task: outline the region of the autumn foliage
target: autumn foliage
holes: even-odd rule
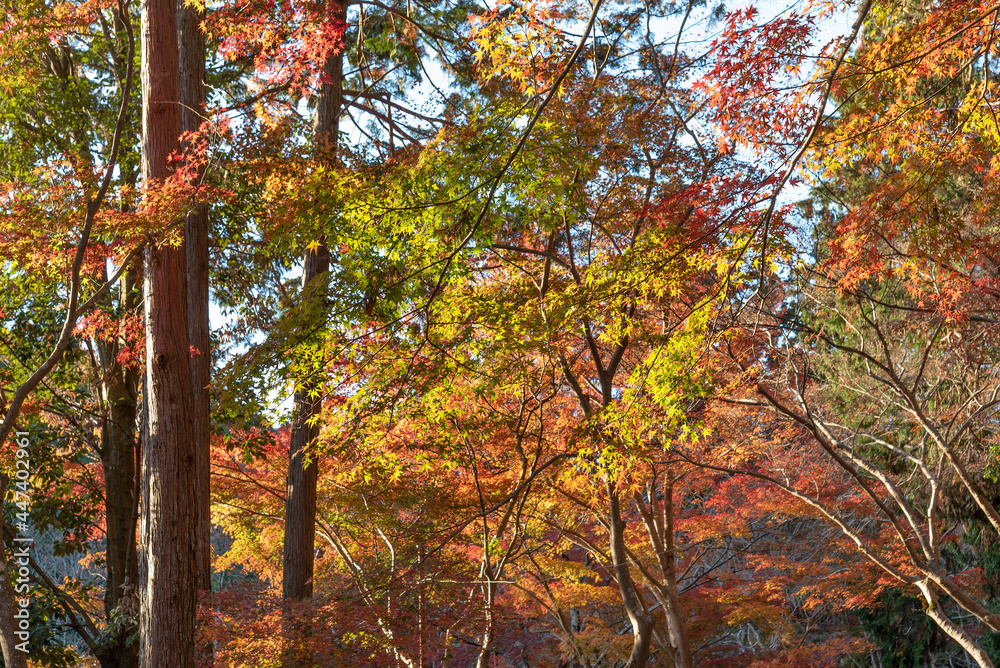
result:
[[[157,5],[191,19],[199,40],[181,36],[182,76],[200,59],[206,100],[185,108],[199,129],[176,135],[161,179],[143,178],[151,129],[142,125],[140,85],[159,71],[139,49],[150,9],[121,0],[6,3],[0,21],[0,400],[3,411],[0,472],[11,478],[3,518],[8,577],[0,571],[0,645],[6,665],[134,667],[148,662],[149,591],[150,544],[152,455],[170,396],[150,408],[152,374],[172,373],[150,333],[171,318],[142,310],[163,257],[188,262],[167,291],[189,317],[194,215],[207,215],[211,296],[211,346],[173,342],[212,366],[211,383],[180,384],[211,416],[211,496],[212,546],[211,588],[169,582],[198,606],[184,613],[197,665],[242,667],[535,668],[994,665],[1000,658],[1000,455],[998,349],[998,6],[978,1],[801,3],[787,10],[693,2],[435,2],[280,0]],[[12,649],[15,619],[18,535],[32,535],[28,652]],[[315,548],[297,556],[286,537],[294,494],[314,516]],[[20,497],[9,433],[30,433],[31,472]],[[312,566],[304,596],[281,595],[294,556]],[[295,487],[312,465],[318,472],[315,493]]]

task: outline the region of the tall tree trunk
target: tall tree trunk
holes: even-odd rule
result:
[[[283,595],[285,599],[302,600],[312,597],[314,567],[317,463],[313,445],[319,434],[318,425],[309,423],[320,411],[321,399],[313,394],[315,383],[307,381],[298,384],[294,393],[286,497],[285,529],[283,552]],[[331,165],[335,164],[342,102],[343,55],[338,53],[328,57],[324,67],[324,80],[319,91],[314,132],[314,143],[317,157]],[[305,254],[303,277],[303,300],[323,300],[325,296],[318,287],[316,279],[329,271],[329,251],[323,238],[320,247]],[[286,614],[285,633],[293,645],[299,641],[308,646],[304,626]],[[290,649],[282,661],[286,667],[312,665],[307,651],[298,655]],[[346,19],[346,3],[337,3],[330,0],[330,8],[342,22]]]
[[[310,385],[306,384],[295,389],[290,439],[289,466],[286,487],[286,500],[283,554],[283,596],[287,601],[283,623],[285,642],[282,663],[285,668],[304,668],[312,665],[309,618],[302,618],[291,603],[311,598],[313,592],[316,504],[318,465],[313,445],[319,434],[319,425],[310,423],[311,418],[320,413],[321,399],[317,396],[310,396]],[[303,294],[305,299],[323,297],[306,291],[312,282],[328,270],[329,258],[327,247],[322,244],[315,252],[307,253],[304,261]]]
[[[626,526],[621,513],[620,497],[613,480],[608,479],[607,490],[609,497],[609,509],[610,549],[613,569],[623,603],[630,620],[633,633],[633,648],[625,668],[642,668],[647,665],[654,621],[643,603],[631,575],[626,548],[625,535]]]
[[[189,346],[193,349],[189,359],[192,387],[192,406],[191,421],[195,454],[197,568],[196,581],[199,590],[208,591],[212,590],[210,491],[210,400],[209,389],[211,370],[209,311],[209,284],[208,217],[207,204],[198,204],[186,215],[184,241],[186,269]],[[178,0],[178,27],[180,68],[181,132],[196,132],[201,126],[206,105],[205,76],[205,38],[200,26],[204,18],[204,12],[192,4]],[[201,649],[208,654],[202,663],[211,663],[211,644]],[[203,169],[197,177],[203,177]]]
[[[116,339],[98,341],[98,351],[104,390],[105,412],[103,416],[100,452],[105,486],[106,544],[106,564],[107,574],[104,603],[106,619],[112,620],[112,611],[117,609],[120,613],[133,614],[133,602],[138,594],[138,572],[134,517],[136,499],[136,423],[138,412],[138,373],[117,360],[121,343]],[[114,646],[109,650],[107,662],[119,668],[132,668],[138,665],[138,645],[126,645],[126,640],[136,629],[123,625],[118,628]],[[120,304],[123,315],[128,316],[138,308],[136,289],[137,268],[132,266],[122,279]]]
[[[310,450],[319,432],[319,426],[309,422],[320,411],[320,399],[309,394],[313,383],[305,382],[295,389],[290,437],[289,467],[286,486],[286,510],[283,557],[283,596],[288,599],[301,599],[311,597],[315,539],[317,464],[315,453]],[[304,257],[303,292],[305,299],[316,297],[306,291],[315,279],[328,271],[329,259],[328,249],[324,245]]]
[[[666,617],[668,637],[674,654],[674,663],[679,668],[691,668],[693,664],[689,637],[681,610],[677,583],[676,562],[676,550],[674,538],[673,483],[664,484],[662,513],[664,549],[659,557],[664,578],[664,588],[668,603],[664,610]],[[655,513],[655,486],[652,490],[652,501]]]
[[[673,656],[673,664],[678,668],[692,668],[692,655],[688,633],[681,611],[677,581],[674,534],[673,483],[668,474],[662,490],[662,503],[658,496],[657,474],[647,482],[646,493],[649,498],[649,508],[639,492],[634,496],[636,506],[646,527],[650,542],[662,573],[662,581],[650,578],[650,586],[664,613],[667,632],[667,643]]]
[[[136,633],[135,621],[140,593],[136,531],[139,498],[137,426],[140,374],[133,366],[122,364],[119,358],[124,339],[115,337],[96,340],[103,390],[100,455],[105,487],[106,547],[105,619],[110,623],[114,613],[122,615],[119,623],[112,643],[104,645],[104,653],[98,656],[102,667],[137,668],[139,659],[139,643],[127,640]],[[140,306],[141,259],[137,258],[126,269],[119,283],[118,310],[121,318],[135,317]],[[119,79],[123,82],[128,75],[131,56],[130,31],[126,24],[130,19],[119,8],[114,11],[116,40],[120,43],[114,60]],[[120,182],[134,192],[138,180],[138,166],[121,165]],[[134,199],[129,198],[121,203],[121,211],[134,210]],[[130,120],[134,112],[130,104],[125,113]]]
[[[146,248],[144,280],[146,339],[146,391],[148,395],[148,440],[143,445],[142,551],[145,577],[140,608],[140,660],[143,668],[189,668],[195,666],[195,628],[198,568],[196,455],[191,423],[192,402],[186,300],[185,249],[167,243]],[[144,0],[142,11],[142,79],[143,103],[142,152],[143,175],[146,188],[170,175],[166,158],[180,148],[180,90],[176,0]]]

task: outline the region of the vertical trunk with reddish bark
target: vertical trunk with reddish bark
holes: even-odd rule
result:
[[[312,579],[314,566],[316,499],[318,464],[312,446],[319,434],[319,426],[310,420],[320,411],[320,399],[309,395],[309,385],[295,389],[290,439],[289,465],[286,487],[286,500],[283,554],[283,597],[291,602],[311,598],[313,591]],[[298,668],[312,665],[308,629],[309,619],[298,619],[293,607],[287,607],[283,621],[285,641],[282,663],[285,668]],[[327,249],[324,244],[314,252],[307,253],[304,264],[303,283],[304,294],[308,285],[328,270],[329,258]]]
[[[290,439],[289,466],[286,488],[286,507],[283,555],[283,595],[286,599],[300,600],[312,597],[314,567],[317,463],[313,445],[319,434],[318,426],[310,423],[320,410],[320,399],[312,393],[316,383],[305,381],[295,388]],[[339,53],[329,56],[324,67],[324,79],[318,96],[314,140],[317,157],[331,165],[335,164],[342,99],[343,56]],[[303,277],[303,299],[323,299],[324,295],[316,290],[316,279],[329,271],[329,252],[324,239],[319,248],[305,253]],[[305,625],[286,615],[285,632],[291,643],[283,659],[284,666],[312,665],[309,657],[291,649],[295,645],[307,645]],[[331,8],[342,22],[346,17],[346,3],[331,2]]]
[[[195,666],[194,634],[197,603],[197,468],[191,421],[192,406],[186,298],[185,255],[183,247],[163,243],[146,249],[144,280],[146,335],[146,385],[148,412],[148,439],[143,446],[142,553],[144,575],[140,612],[140,662],[143,668],[187,668]],[[145,0],[142,7],[142,81],[143,105],[142,152],[143,175],[147,188],[170,175],[167,157],[180,148],[180,92],[176,0]]]
[[[200,590],[210,591],[212,584],[211,556],[210,479],[210,428],[209,417],[210,399],[209,390],[211,367],[209,315],[209,286],[208,217],[207,204],[197,204],[186,216],[184,238],[186,269],[189,343],[192,349],[190,364],[192,387],[192,406],[191,421],[194,441],[197,491],[197,556],[198,566],[197,583]],[[206,107],[205,74],[205,38],[200,26],[204,19],[204,12],[179,0],[178,21],[180,72],[181,129],[184,133],[197,131],[202,123]],[[200,169],[198,179],[204,175]]]
[[[286,509],[283,560],[283,594],[286,599],[303,599],[311,596],[315,540],[317,466],[316,455],[310,450],[319,433],[318,425],[310,422],[320,411],[320,398],[310,395],[313,384],[307,382],[296,388],[294,396],[293,417],[290,433],[289,467],[286,488]],[[329,269],[329,255],[325,244],[307,254],[304,261],[303,294],[309,299],[308,286]]]

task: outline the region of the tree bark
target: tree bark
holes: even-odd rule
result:
[[[146,333],[146,385],[148,412],[148,440],[143,445],[142,550],[145,576],[140,607],[140,661],[143,668],[189,668],[195,666],[195,630],[198,564],[196,455],[191,422],[192,405],[187,316],[184,248],[165,244],[146,248],[144,282]],[[142,7],[142,78],[143,100],[142,156],[144,183],[147,188],[170,176],[167,157],[180,148],[180,87],[176,0],[145,0]]]
[[[492,591],[488,593],[490,600],[485,609],[485,626],[480,643],[480,648],[476,662],[476,668],[488,668],[493,651],[493,646],[495,638],[493,619],[492,601],[493,593]],[[493,585],[488,585],[491,589]]]
[[[313,416],[319,414],[321,401],[318,397],[311,397],[308,386],[296,389],[293,401],[293,419],[290,432],[289,466],[286,484],[286,500],[283,554],[283,597],[289,601],[300,601],[312,597],[314,568],[316,497],[318,466],[312,446],[319,434],[319,425],[309,423]],[[285,646],[281,663],[287,668],[312,666],[309,644],[308,622],[298,618],[292,606],[286,606],[284,624]],[[303,291],[318,276],[328,270],[328,253],[325,245],[305,257],[303,279]]]
[[[283,553],[283,595],[285,599],[300,600],[311,598],[313,591],[312,580],[314,573],[316,494],[318,469],[314,444],[319,434],[319,426],[310,422],[320,413],[321,399],[314,394],[316,386],[314,380],[298,383],[294,392],[286,496],[285,530]],[[317,158],[331,165],[335,164],[339,130],[339,117],[342,106],[343,55],[338,53],[330,56],[324,65],[324,80],[319,91],[314,132],[314,146]],[[320,247],[305,254],[302,283],[304,300],[324,299],[325,295],[318,291],[316,279],[329,271],[329,251],[323,238]],[[286,638],[294,645],[302,641],[307,645],[307,629],[286,612],[285,627]],[[307,652],[297,652],[291,646],[282,658],[285,667],[312,665]],[[346,19],[346,4],[330,1],[330,8],[342,22]]]
[[[693,664],[690,642],[685,622],[682,615],[678,591],[676,571],[675,550],[673,531],[673,506],[672,499],[673,489],[671,484],[665,487],[665,508],[664,515],[667,519],[667,525],[665,530],[666,544],[666,550],[664,556],[664,568],[665,586],[669,603],[665,610],[667,625],[668,636],[674,652],[674,662],[680,668],[691,668]]]
[[[101,426],[101,457],[105,489],[106,543],[106,565],[107,573],[104,604],[106,617],[110,622],[114,610],[125,616],[134,615],[134,604],[138,591],[138,564],[134,518],[136,499],[136,423],[138,412],[138,373],[118,361],[119,340],[98,341],[98,352],[103,380],[105,408]],[[131,668],[138,665],[138,644],[127,646],[126,639],[136,630],[129,625],[119,625],[114,646],[108,651],[107,662],[119,668]],[[123,315],[129,315],[138,308],[136,289],[137,269],[133,266],[122,279],[120,305]]]
[[[971,636],[953,622],[944,612],[930,582],[926,579],[916,583],[924,597],[926,605],[926,613],[947,635],[958,643],[970,656],[980,668],[994,668],[994,664],[987,653],[983,649]]]
[[[283,596],[287,599],[302,599],[311,597],[315,541],[317,462],[312,446],[319,433],[319,426],[309,421],[320,412],[320,399],[309,394],[316,385],[307,381],[296,388],[293,401],[293,420],[290,432],[289,467],[286,486],[286,509],[283,560]],[[315,279],[328,271],[329,257],[327,247],[323,245],[315,251],[307,253],[304,260],[303,291],[305,300],[316,296],[306,292]]]
[[[623,603],[632,625],[633,637],[633,648],[625,668],[641,668],[647,665],[654,621],[642,601],[631,575],[625,541],[625,532],[626,526],[621,513],[619,492],[610,478],[607,483],[607,490],[609,497],[609,511],[610,549],[613,569]]]
[[[693,662],[689,638],[681,610],[677,582],[674,535],[673,484],[669,481],[662,487],[663,503],[657,498],[655,479],[646,489],[650,499],[650,508],[649,519],[652,526],[647,526],[658,560],[663,578],[660,593],[664,603],[663,608],[666,622],[668,639],[673,656],[674,665],[680,668],[692,668]]]
[[[193,348],[189,357],[192,388],[192,410],[191,417],[195,454],[197,546],[197,585],[199,590],[212,591],[210,494],[210,401],[211,351],[209,317],[209,257],[208,242],[209,232],[207,204],[197,203],[186,216],[184,238],[186,268],[189,345]],[[182,133],[195,132],[201,127],[206,106],[205,75],[205,37],[200,27],[205,13],[196,7],[178,0],[178,20],[181,115],[181,129]],[[197,175],[200,180],[205,173],[202,168]]]

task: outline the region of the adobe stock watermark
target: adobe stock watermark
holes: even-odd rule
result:
[[[28,535],[28,526],[30,460],[27,448],[29,444],[29,432],[15,432],[16,454],[16,482],[14,486],[14,503],[17,508],[15,528],[14,547],[12,562],[12,570],[16,570],[17,575],[14,591],[20,596],[17,600],[17,609],[14,616],[17,623],[15,634],[20,642],[14,648],[23,653],[27,653],[30,639],[29,605],[30,601],[26,596],[29,591],[29,551],[33,543],[33,538]]]

